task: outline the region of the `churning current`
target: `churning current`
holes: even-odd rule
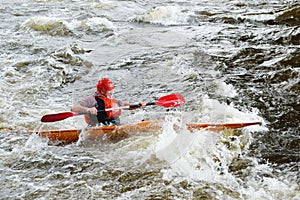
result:
[[[1,179],[0,199],[296,199],[300,199],[299,173],[300,151],[299,119],[300,67],[299,63],[300,19],[300,6],[298,1],[288,0],[261,1],[247,0],[232,1],[226,0],[173,1],[59,0],[2,0],[0,7],[0,89],[0,163]],[[123,111],[121,119],[124,124],[143,120],[162,119],[166,121],[161,131],[148,133],[134,134],[118,142],[112,142],[105,138],[97,141],[88,141],[82,137],[77,143],[65,144],[25,133],[30,130],[64,129],[85,128],[84,120],[80,116],[53,123],[41,123],[40,119],[45,114],[68,111],[73,104],[94,92],[97,79],[108,76],[115,84],[114,96],[118,99],[131,102],[152,102],[167,94],[181,93],[187,101],[185,105],[170,109],[157,106],[147,107],[141,110]],[[260,121],[264,124],[233,131],[228,130],[217,133],[203,130],[192,133],[184,129],[177,133],[172,125],[189,122],[210,123],[243,122]]]

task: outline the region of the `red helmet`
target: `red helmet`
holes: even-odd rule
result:
[[[104,90],[105,92],[109,90],[113,90],[114,89],[114,85],[112,81],[107,78],[103,78],[99,80],[96,86],[97,90],[99,91]]]

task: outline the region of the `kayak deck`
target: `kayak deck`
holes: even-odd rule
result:
[[[126,137],[130,133],[144,132],[155,131],[161,129],[162,125],[162,121],[144,121],[136,123],[117,126],[110,126],[88,127],[84,129],[78,129],[56,130],[50,130],[36,131],[26,132],[31,134],[33,133],[39,135],[39,136],[48,138],[52,140],[56,140],[68,142],[74,142],[78,141],[80,134],[84,133],[86,138],[93,139],[99,139],[106,135],[108,139],[113,140]]]
[[[131,124],[127,124],[118,126],[109,126],[89,127],[82,129],[55,130],[33,131],[27,133],[34,133],[39,135],[39,136],[48,138],[52,140],[56,140],[68,142],[75,142],[79,140],[79,136],[84,132],[85,136],[90,139],[101,139],[105,134],[109,140],[114,140],[126,137],[128,133],[149,132],[157,131],[161,129],[164,122],[159,120],[155,120],[151,121],[144,121]],[[251,122],[247,123],[226,123],[222,124],[204,123],[187,123],[186,127],[189,131],[193,132],[196,130],[206,130],[218,132],[227,129],[235,129],[242,128],[247,126],[256,125],[261,125],[261,122]],[[179,128],[174,126],[175,129]]]

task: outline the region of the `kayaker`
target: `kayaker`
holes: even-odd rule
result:
[[[104,111],[105,109],[118,107],[125,106],[132,106],[128,109],[133,109],[142,108],[146,106],[146,102],[139,102],[139,104],[134,104],[134,105],[117,100],[112,97],[112,93],[114,88],[114,84],[110,79],[106,78],[102,78],[97,82],[96,87],[96,92],[92,95],[84,99],[71,107],[71,111],[76,112],[90,112],[90,114],[85,115],[85,120],[90,126],[103,125],[119,125],[120,121],[119,117],[121,114],[121,109],[112,110],[108,111]]]

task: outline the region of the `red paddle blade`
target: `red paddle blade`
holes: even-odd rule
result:
[[[77,116],[78,114],[79,113],[71,112],[62,112],[64,113],[49,114],[45,115],[41,118],[41,122],[54,122],[58,121],[63,120],[70,117]]]
[[[180,106],[184,104],[185,104],[185,100],[183,96],[180,94],[172,94],[164,96],[160,98],[159,98],[157,102],[154,103],[157,105],[159,105],[165,107],[171,107]]]

